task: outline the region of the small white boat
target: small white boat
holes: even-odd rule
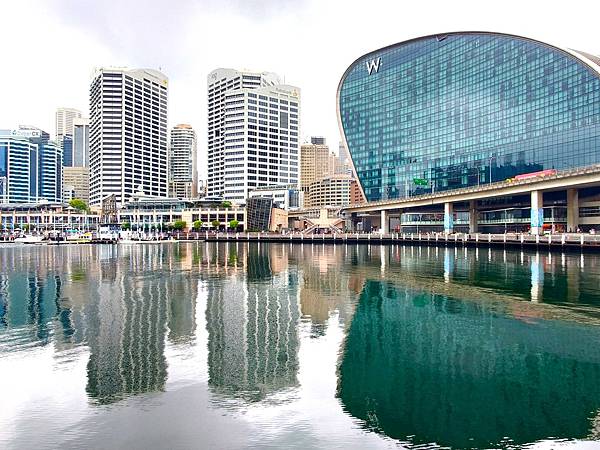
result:
[[[46,238],[42,235],[25,235],[15,238],[14,241],[15,243],[32,244],[39,244],[44,242]]]

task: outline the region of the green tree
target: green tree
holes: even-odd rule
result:
[[[230,201],[224,201],[221,203],[221,207],[224,208],[231,208],[232,205]]]
[[[218,220],[213,220],[211,223],[212,227],[218,229],[220,225],[220,221]]]
[[[122,230],[124,230],[126,231],[131,229],[131,223],[127,222],[123,222],[121,226]]]
[[[186,228],[187,227],[187,223],[185,221],[181,220],[176,220],[173,225],[173,229],[180,231]]]
[[[89,212],[89,208],[87,204],[84,200],[78,198],[74,198],[69,201],[69,205],[75,209],[76,209],[83,212]]]
[[[193,222],[193,227],[195,230],[199,230],[202,228],[203,222],[201,220],[197,220]]]
[[[234,219],[229,222],[229,228],[236,230],[237,229],[239,225],[239,221],[235,219]]]

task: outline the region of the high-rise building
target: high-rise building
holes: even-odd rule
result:
[[[52,203],[62,201],[62,152],[59,146],[49,139],[48,133],[36,127],[20,125],[18,130],[0,130],[0,203],[17,203],[36,202],[40,200],[45,200]]]
[[[91,85],[90,94],[90,204],[99,206],[104,198],[114,195],[118,206],[122,205],[136,192],[142,190],[146,195],[167,197],[168,174],[167,169],[167,114],[168,80],[166,76],[157,70],[150,69],[102,68],[97,70]]]
[[[37,169],[38,153],[38,146],[30,141],[27,137],[17,135],[14,131],[8,130],[0,130],[0,203],[4,204],[11,203],[24,203],[35,202],[37,199],[37,181],[38,173]]]
[[[231,69],[216,69],[208,77],[208,196],[223,198],[239,204],[245,203],[250,190],[263,186],[281,184],[298,184],[298,147],[300,90],[296,87],[281,84],[278,76],[272,73],[243,72]]]
[[[34,126],[20,125],[18,130],[14,130],[14,134],[26,137],[32,143],[37,145],[37,159],[35,164],[37,171],[37,181],[30,184],[32,200],[36,196],[38,200],[44,200],[50,202],[62,202],[63,155],[62,148],[56,143],[50,140],[50,134]]]
[[[466,188],[505,180],[519,175],[548,170],[562,170],[600,164],[600,58],[587,53],[564,49],[524,37],[492,32],[453,32],[416,38],[373,51],[359,58],[346,70],[338,86],[338,121],[362,190],[369,202],[400,199],[422,194]],[[544,216],[540,209],[532,211],[531,228],[536,231]]]
[[[75,118],[73,121],[72,158],[72,166],[79,167],[89,167],[89,118]]]
[[[339,143],[338,154],[340,160],[341,160],[342,164],[345,164],[350,162],[350,155],[347,148],[344,144],[344,143],[340,141]]]
[[[324,138],[312,137],[310,143],[302,144],[300,151],[300,186],[303,192],[307,193],[310,185],[314,182],[325,177],[333,174],[332,167],[333,162],[327,145]]]
[[[190,125],[185,124],[181,124],[171,128],[169,155],[169,196],[180,198],[188,198],[197,197],[198,193],[197,184],[197,144],[196,133]]]
[[[55,131],[55,140],[62,150],[63,156],[63,166],[73,166],[73,146],[74,124],[74,120],[82,117],[81,111],[73,108],[57,108],[55,116],[55,122],[56,126]]]
[[[89,201],[89,167],[79,167],[64,167],[63,190],[68,191],[68,195],[65,191],[64,197],[67,201],[73,198],[84,200],[87,204]]]

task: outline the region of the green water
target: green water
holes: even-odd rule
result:
[[[495,448],[575,446],[597,447],[600,439],[600,257],[593,255],[443,248],[220,243],[170,243],[109,246],[0,246],[0,448],[147,448],[397,448],[408,447]]]

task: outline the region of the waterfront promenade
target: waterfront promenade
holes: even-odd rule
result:
[[[139,240],[129,240],[125,241],[108,239],[76,240],[49,240],[37,243],[45,245],[88,244],[147,244],[170,243],[182,241],[225,242],[264,242],[301,244],[306,243],[315,243],[336,245],[351,244],[402,245],[482,247],[497,247],[547,249],[562,251],[589,251],[600,252],[600,235],[583,233],[569,233],[538,235],[532,235],[525,233],[492,234],[484,233],[455,233],[451,234],[437,233],[347,233],[307,234],[296,232],[286,234],[278,233],[254,232],[218,232],[184,232],[169,234],[159,239],[145,238]],[[3,238],[0,242],[18,245],[14,240]]]
[[[259,242],[321,243],[334,244],[396,244],[442,246],[481,246],[535,248],[547,248],[559,250],[583,250],[600,251],[600,235],[580,233],[572,233],[540,235],[535,236],[523,233],[491,234],[477,233],[473,234],[461,233],[450,234],[436,233],[392,233],[388,234],[374,233],[350,233],[316,234],[307,235],[300,233],[283,234],[273,233],[255,233],[218,233],[214,234],[200,233],[188,233],[176,235],[177,240],[201,240],[213,242],[232,241]]]

